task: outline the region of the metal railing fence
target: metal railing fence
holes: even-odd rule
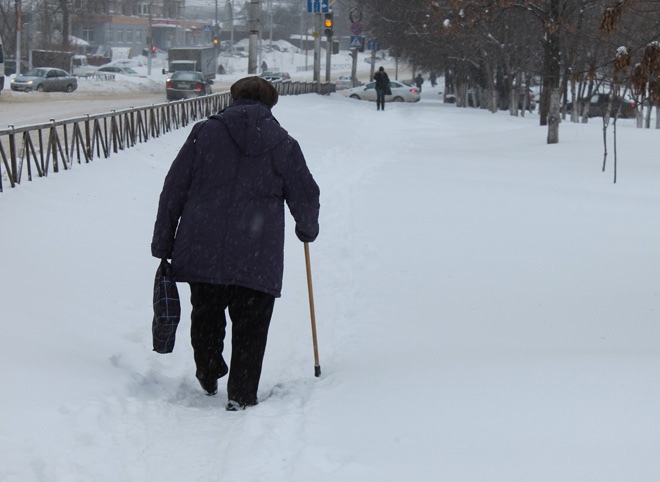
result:
[[[88,163],[97,158],[108,158],[110,155],[196,122],[225,108],[230,103],[230,92],[222,92],[202,97],[141,107],[137,107],[62,120],[33,125],[0,129],[0,192],[3,192],[3,182],[8,182],[12,188],[20,184],[25,169],[29,181],[33,180],[34,173],[39,177],[47,176],[51,172],[71,169],[75,163]],[[330,83],[286,81],[274,83],[280,95],[294,95],[314,93],[327,94],[335,91],[335,85]]]

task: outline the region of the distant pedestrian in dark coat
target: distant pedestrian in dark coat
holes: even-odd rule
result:
[[[279,124],[270,111],[278,99],[277,91],[269,82],[258,77],[246,77],[231,86],[232,103],[226,109],[195,125],[168,172],[160,198],[151,249],[154,257],[171,260],[175,281],[190,283],[192,311],[191,338],[196,366],[196,375],[203,389],[211,396],[217,392],[217,380],[228,373],[228,411],[257,404],[257,392],[275,298],[280,296],[283,273],[285,201],[295,221],[295,233],[302,242],[313,242],[319,233],[319,189],[308,168],[299,144]],[[229,368],[223,355],[226,322],[225,309],[232,320],[232,354]]]
[[[384,110],[385,106],[385,95],[391,95],[390,80],[387,74],[382,66],[381,66],[378,71],[374,76],[377,101],[377,110]]]
[[[415,77],[414,81],[419,90],[420,94],[422,91],[422,85],[424,82],[424,80],[420,73]]]
[[[436,72],[431,72],[431,74],[429,76],[429,80],[431,84],[432,87],[435,87],[437,84],[437,75],[434,73]]]

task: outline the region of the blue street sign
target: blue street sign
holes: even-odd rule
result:
[[[205,32],[211,32],[211,26],[209,25],[204,25],[203,30]]]
[[[361,48],[362,44],[362,41],[363,37],[356,35],[351,35],[350,38],[350,48]]]
[[[330,0],[307,0],[307,13],[330,13]]]
[[[376,40],[369,40],[367,43],[367,50],[374,51],[379,50],[378,41]]]

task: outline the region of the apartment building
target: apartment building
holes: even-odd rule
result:
[[[131,56],[140,55],[153,46],[160,50],[166,51],[171,47],[199,45],[207,45],[212,43],[213,33],[212,19],[205,21],[185,19],[185,0],[119,1],[79,0],[77,7],[78,15],[71,17],[71,34],[84,41],[84,53],[108,56],[114,48],[130,52]]]

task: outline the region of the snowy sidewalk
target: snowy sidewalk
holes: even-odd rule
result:
[[[303,247],[288,224],[283,298],[276,302],[260,391],[261,405],[242,413],[224,412],[226,393],[222,383],[217,397],[206,397],[196,383],[188,334],[188,291],[181,285],[184,312],[174,353],[163,357],[150,351],[151,288],[158,261],[150,257],[149,246],[159,192],[168,167],[187,134],[182,130],[105,159],[0,193],[2,271],[0,277],[3,335],[0,339],[1,482],[130,482],[159,481],[268,482],[443,481],[460,482],[657,481],[660,413],[659,360],[660,226],[655,221],[660,205],[657,131],[636,130],[632,123],[619,121],[619,183],[611,183],[611,166],[602,174],[602,130],[599,122],[561,125],[559,145],[548,146],[536,115],[519,118],[443,104],[438,94],[427,89],[420,104],[397,104],[377,113],[375,104],[346,99],[340,95],[284,97],[273,111],[284,127],[299,140],[321,189],[321,235],[311,247],[322,378],[314,378]]]

